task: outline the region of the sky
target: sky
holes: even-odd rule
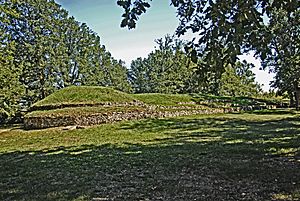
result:
[[[101,42],[112,55],[116,59],[124,60],[128,68],[130,65],[131,61],[139,57],[145,57],[152,51],[153,51],[156,44],[155,39],[163,38],[167,34],[173,34],[178,24],[178,20],[176,17],[176,11],[170,4],[168,0],[155,0],[151,2],[151,8],[143,15],[139,18],[136,29],[129,30],[126,28],[120,28],[121,17],[123,9],[116,4],[116,0],[56,0],[56,2],[69,12],[69,15],[75,17],[77,21],[85,23],[100,36]],[[240,59],[245,59],[249,62],[252,62],[256,67],[252,70],[256,75],[256,81],[264,85],[262,90],[267,91],[269,90],[269,83],[273,76],[266,71],[259,70],[260,62],[253,57],[253,53],[249,55],[241,56]],[[190,37],[186,36],[182,39],[187,39]]]

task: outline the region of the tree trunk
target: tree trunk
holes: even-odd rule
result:
[[[293,92],[292,92],[290,93],[289,94],[290,102],[290,106],[288,107],[294,107],[295,103],[295,98],[294,100],[295,97]]]
[[[296,110],[299,110],[299,91],[296,91],[295,94],[295,100],[296,98],[295,103]]]
[[[297,82],[294,84],[295,88],[295,104],[296,110],[299,110],[299,97],[300,93],[299,95],[300,89]]]

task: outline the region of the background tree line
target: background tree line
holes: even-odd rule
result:
[[[222,67],[212,65],[205,69],[206,65],[203,65],[203,62],[200,57],[196,63],[192,61],[191,56],[187,53],[185,49],[187,42],[177,39],[173,36],[168,35],[163,38],[156,40],[157,48],[153,51],[145,58],[139,58],[133,61],[132,62],[129,71],[129,79],[135,93],[204,93],[218,95],[241,96],[257,96],[261,91],[261,86],[255,82],[255,76],[251,69],[255,66],[244,61],[238,61],[234,64],[229,64],[223,68],[226,70],[222,73],[220,78],[216,77],[216,70]]]
[[[179,22],[176,32],[177,37],[189,32],[199,35],[187,44],[190,49],[192,60],[196,63],[200,61],[202,65],[198,65],[200,75],[205,73],[210,74],[213,72],[216,80],[220,80],[223,73],[227,69],[228,64],[235,65],[238,55],[246,53],[250,51],[254,51],[257,58],[260,58],[262,62],[262,68],[276,73],[272,86],[278,89],[280,94],[288,93],[291,101],[298,109],[300,95],[297,91],[300,84],[300,61],[299,57],[300,45],[300,0],[278,0],[274,1],[264,0],[218,0],[214,1],[208,0],[170,0],[170,5],[176,9]],[[122,7],[124,11],[122,16],[121,27],[135,28],[139,18],[150,7],[151,0],[117,0],[118,5]]]
[[[111,86],[117,89],[125,91],[130,91],[130,85],[127,79],[127,69],[122,61],[115,60],[100,42],[100,37],[85,24],[78,22],[72,17],[68,17],[68,12],[52,0],[24,0],[20,1],[16,0],[0,0],[0,69],[0,103],[2,116],[12,116],[20,110],[21,103],[24,105],[29,105],[45,97],[58,89],[72,85],[84,85]]]

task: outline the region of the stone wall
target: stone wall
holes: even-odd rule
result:
[[[128,120],[135,120],[149,118],[175,117],[180,116],[202,114],[211,114],[224,113],[228,113],[236,111],[240,111],[240,108],[218,108],[216,109],[189,110],[171,111],[148,110],[142,111],[118,112],[103,113],[85,116],[73,116],[51,117],[25,117],[24,122],[24,127],[27,129],[38,129],[54,127],[66,126],[70,126],[74,125],[79,126],[88,126],[114,122]]]
[[[54,127],[69,126],[88,126],[127,120],[135,120],[149,118],[153,118],[174,117],[191,115],[204,114],[210,114],[227,113],[245,111],[259,110],[266,109],[274,109],[277,107],[273,105],[263,106],[250,106],[222,108],[210,108],[204,107],[200,105],[190,106],[178,105],[180,106],[161,106],[147,105],[141,102],[137,101],[136,102],[126,103],[125,104],[119,103],[107,103],[99,105],[101,107],[111,107],[122,106],[124,107],[139,106],[143,108],[143,110],[138,110],[119,112],[108,112],[100,113],[89,115],[81,115],[50,117],[43,116],[35,117],[31,117],[29,116],[24,118],[24,125],[25,129],[38,129]],[[76,107],[80,107],[83,105],[76,105]],[[42,108],[45,109],[52,109],[51,107],[49,108]]]
[[[96,103],[70,103],[68,104],[64,103],[60,104],[56,104],[50,105],[52,104],[39,106],[38,105],[34,105],[29,109],[29,113],[30,111],[45,110],[49,110],[60,109],[70,107],[109,107],[119,107],[138,106],[144,106],[146,105],[142,102],[137,100],[135,100],[131,102],[119,103],[110,102]]]

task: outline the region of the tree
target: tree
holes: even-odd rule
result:
[[[199,59],[198,65],[192,62],[188,54],[188,50],[184,50],[185,44],[184,42],[168,35],[163,39],[156,40],[158,46],[156,50],[151,53],[145,59],[139,58],[133,61],[129,73],[129,77],[134,89],[135,93],[203,93],[219,95],[244,96],[252,96],[256,95],[261,91],[260,86],[255,81],[255,74],[250,70],[255,66],[244,61],[242,62],[237,62],[233,65],[229,64],[225,68],[225,72],[218,71],[218,65],[222,65],[222,62],[215,61],[214,65],[205,65],[200,63],[203,62]],[[220,75],[221,79],[217,79]]]
[[[19,105],[20,100],[25,101],[29,105],[45,97],[58,89],[72,85],[90,85],[111,86],[123,91],[130,91],[130,87],[127,77],[127,70],[122,62],[116,61],[100,42],[100,37],[85,24],[77,22],[73,17],[69,17],[67,11],[63,9],[53,0],[26,0],[22,1],[14,0],[0,0],[0,64],[1,108],[6,107],[5,111],[9,110],[13,113],[13,106]]]
[[[20,68],[18,68],[14,65],[13,60],[14,57],[13,52],[15,45],[14,43],[9,43],[5,45],[2,42],[0,50],[0,84],[0,123],[6,118],[14,116],[17,114],[20,108],[20,100],[24,93],[24,88],[21,84],[19,80],[19,76],[17,76],[21,74]],[[3,38],[5,35],[1,35],[0,37]]]
[[[276,1],[258,0],[219,0],[215,1],[207,0],[189,0],[185,1],[179,0],[171,0],[171,5],[177,9],[177,13],[180,23],[176,32],[178,36],[184,34],[188,31],[199,33],[200,39],[195,45],[200,51],[199,53],[203,52],[214,51],[215,44],[223,43],[227,49],[228,56],[231,57],[241,54],[242,47],[246,50],[253,46],[259,45],[258,43],[261,39],[259,33],[264,24],[262,19],[266,16],[272,18],[271,11],[280,8],[284,10],[288,13],[294,12],[298,9],[300,4],[298,0],[280,0]],[[124,9],[123,18],[121,25],[121,27],[135,28],[139,16],[146,12],[146,9],[150,7],[149,0],[136,0],[132,2],[131,0],[118,0],[116,3]]]
[[[193,66],[195,66],[190,59],[185,53],[183,49],[184,46],[182,41],[174,39],[174,37],[167,35],[164,39],[160,39],[156,40],[158,47],[157,49],[149,54],[147,58],[139,58],[136,60],[132,61],[131,67],[129,73],[129,78],[133,86],[134,91],[137,93],[181,93],[186,92],[187,88],[191,86],[191,79],[194,71]]]
[[[24,88],[20,84],[18,75],[20,75],[21,71],[14,63],[14,53],[16,50],[16,44],[10,40],[11,36],[6,32],[7,19],[8,15],[18,17],[16,11],[2,1],[0,1],[0,61],[0,124],[6,118],[16,115],[20,107],[20,99],[24,93]]]
[[[299,106],[299,99],[300,95],[297,89],[300,83],[300,15],[300,10],[293,13],[289,13],[282,9],[274,9],[271,13],[272,18],[271,18],[266,30],[266,34],[269,39],[266,48],[268,48],[262,52],[266,52],[266,55],[260,55],[266,58],[262,62],[263,69],[268,69],[276,74],[275,79],[272,84],[272,86],[278,88],[281,93],[288,92],[291,102],[292,105],[294,102],[297,109]]]
[[[5,28],[7,33],[11,36],[10,40],[15,42],[17,51],[15,51],[14,62],[15,66],[22,67],[21,71],[20,80],[26,89],[27,101],[35,101],[43,98],[51,93],[54,89],[54,81],[53,72],[58,62],[63,57],[57,57],[56,55],[58,51],[57,44],[62,44],[62,38],[60,33],[61,21],[67,17],[67,12],[61,10],[59,5],[52,1],[43,0],[38,2],[33,0],[19,1],[14,2],[15,1],[5,1],[17,12],[18,17],[9,15],[7,18],[7,25]]]
[[[253,64],[248,64],[245,60],[241,62],[239,61],[234,65],[229,64],[226,68],[225,66],[225,72],[222,74],[220,82],[220,95],[239,96],[243,96],[250,97],[258,95],[259,92],[261,92],[261,88],[259,84],[255,82],[255,74],[254,74],[251,69],[255,66]]]
[[[72,85],[85,85],[91,83],[99,85],[110,85],[108,80],[96,82],[88,80],[97,74],[99,80],[104,79],[107,70],[112,71],[114,67],[118,68],[119,63],[114,60],[111,55],[100,42],[100,37],[84,23],[79,23],[72,17],[68,17],[68,13],[52,0],[48,0],[34,1],[36,0],[16,1],[9,0],[5,2],[18,13],[18,17],[10,15],[6,18],[7,23],[5,27],[8,34],[12,36],[11,41],[15,41],[18,50],[14,62],[19,64],[23,62],[24,70],[22,83],[30,90],[37,90],[36,94],[41,98],[50,93],[55,88],[60,88]]]
[[[281,10],[288,16],[292,16],[299,12],[300,0],[278,0],[274,1],[262,0],[218,0],[214,1],[210,0],[171,0],[171,5],[177,9],[177,14],[180,23],[176,31],[177,36],[181,36],[190,31],[198,34],[199,38],[197,41],[195,38],[187,45],[192,51],[191,57],[194,62],[201,61],[198,67],[198,72],[200,77],[213,77],[207,74],[213,73],[214,83],[217,85],[213,88],[217,88],[218,81],[225,70],[224,68],[229,64],[234,65],[237,59],[237,56],[254,49],[264,62],[270,52],[270,47],[269,43],[270,37],[268,33],[268,20],[275,22],[277,18],[272,11]],[[118,0],[117,2],[124,10],[122,17],[121,27],[135,28],[138,19],[150,6],[150,0]],[[294,37],[285,39],[291,43],[295,43]],[[280,74],[286,74],[284,71]]]

